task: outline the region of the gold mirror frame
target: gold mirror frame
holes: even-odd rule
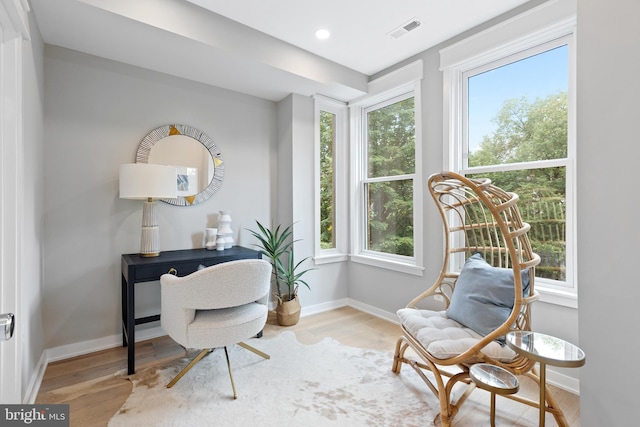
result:
[[[212,158],[214,166],[214,173],[212,178],[207,187],[195,195],[168,199],[160,199],[164,202],[178,206],[189,206],[198,204],[207,200],[215,194],[222,185],[224,173],[224,163],[221,154],[216,145],[210,137],[203,132],[189,125],[175,124],[163,126],[155,129],[148,133],[140,143],[136,155],[136,163],[148,163],[149,159],[150,153],[154,145],[164,138],[175,135],[182,135],[190,137],[199,142],[207,149]]]

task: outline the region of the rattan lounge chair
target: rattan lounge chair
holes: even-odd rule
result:
[[[518,195],[504,191],[491,183],[489,179],[469,179],[451,172],[443,172],[431,176],[428,181],[428,189],[441,214],[445,233],[445,246],[442,270],[434,284],[397,312],[402,326],[403,336],[397,342],[392,370],[399,375],[403,363],[413,367],[439,399],[441,426],[448,427],[461,406],[475,387],[469,376],[469,367],[477,363],[487,363],[499,366],[516,375],[526,375],[540,384],[535,362],[517,354],[503,343],[505,334],[513,330],[531,330],[531,304],[539,298],[534,287],[534,268],[540,261],[539,256],[533,253],[527,234],[530,226],[522,221],[517,205]],[[559,426],[567,426],[566,421],[551,392],[546,388],[547,411],[553,413]],[[538,408],[538,401],[523,398],[518,393],[507,397]],[[501,275],[503,288],[498,290],[494,274]],[[418,356],[404,356],[409,347]],[[470,266],[472,262],[480,267],[480,273]],[[505,286],[508,290],[508,301],[504,302]]]

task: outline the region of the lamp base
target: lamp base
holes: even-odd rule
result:
[[[160,255],[160,252],[155,252],[157,253],[140,253],[140,256],[143,257],[156,257]]]
[[[140,255],[143,257],[154,257],[160,255],[160,242],[159,227],[157,224],[157,205],[152,201],[146,201],[143,205],[143,211],[141,237],[141,246]]]

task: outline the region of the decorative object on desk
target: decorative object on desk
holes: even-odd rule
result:
[[[141,369],[135,375],[128,377],[122,371],[114,377],[133,382],[133,391],[124,404],[108,423],[109,427],[128,426],[199,426],[203,425],[280,427],[285,426],[363,427],[426,426],[437,415],[438,401],[433,396],[418,392],[421,381],[416,372],[410,369],[399,378],[388,369],[393,357],[386,352],[343,345],[333,338],[327,338],[311,345],[300,344],[291,330],[284,330],[274,337],[248,340],[273,357],[267,361],[237,346],[229,349],[236,382],[242,385],[242,393],[236,401],[229,398],[229,382],[224,351],[219,348],[202,360],[170,392],[164,386],[178,371],[187,359],[175,359],[164,366]],[[274,375],[275,366],[282,367],[284,375]]]
[[[218,234],[216,240],[216,249],[219,251],[223,251],[225,248],[225,239],[222,235]]]
[[[285,228],[279,225],[273,230],[264,227],[260,222],[256,221],[259,231],[247,230],[261,242],[255,246],[260,247],[261,252],[271,260],[273,268],[273,275],[276,288],[275,296],[278,302],[276,310],[278,323],[282,326],[290,326],[298,323],[300,315],[300,304],[298,296],[298,288],[301,283],[310,289],[308,283],[300,278],[312,269],[301,269],[302,265],[309,257],[303,259],[296,263],[293,248],[294,243],[299,240],[292,240],[292,225]]]
[[[177,195],[161,200],[167,203],[179,206],[188,206],[204,202],[215,194],[222,184],[224,172],[224,163],[219,149],[210,137],[203,132],[191,126],[179,124],[172,124],[159,127],[148,133],[139,144],[136,156],[136,163],[161,164],[170,164],[181,168],[180,181],[181,188]]]
[[[124,164],[120,166],[119,177],[119,192],[120,198],[145,200],[143,208],[140,255],[147,257],[158,256],[160,252],[160,243],[158,219],[157,206],[153,199],[160,198],[175,197],[177,193],[176,180],[176,167],[139,163],[135,164]]]
[[[217,228],[206,228],[205,233],[205,241],[204,245],[207,250],[215,250],[216,248],[217,230]]]
[[[231,218],[230,211],[225,211],[221,210],[219,213],[218,222],[218,228],[219,226],[218,234],[224,238],[224,248],[228,249],[234,246],[233,232],[231,226],[232,219]]]

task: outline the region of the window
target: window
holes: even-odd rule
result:
[[[441,51],[441,61],[448,62],[464,44],[468,53],[471,45],[491,38],[495,45],[484,54],[474,55],[448,67],[444,65],[445,84],[450,90],[445,96],[445,117],[449,119],[447,151],[450,169],[470,177],[488,177],[497,185],[520,196],[519,207],[524,220],[532,226],[529,235],[534,251],[541,256],[541,263],[536,269],[536,288],[545,294],[542,299],[574,307],[576,294],[575,197],[575,97],[574,93],[575,81],[573,30],[575,18],[565,19],[536,33],[514,37],[518,32],[517,27],[527,27],[523,20],[539,17],[548,13],[548,9],[540,7],[529,16],[513,18],[505,27],[515,24],[502,45],[497,34],[505,29],[489,30],[479,37]]]
[[[466,116],[467,132],[463,149],[463,173],[472,177],[487,176],[497,185],[520,196],[520,208],[523,219],[532,226],[529,235],[534,251],[543,258],[536,270],[537,277],[556,281],[558,286],[567,286],[566,219],[566,197],[568,153],[568,46],[564,38],[542,47],[542,52],[523,51],[524,58],[504,64],[496,63],[470,71],[463,74],[466,86],[468,111]],[[498,88],[504,91],[500,96],[495,96]]]
[[[347,139],[346,134],[346,104],[316,95],[315,101],[316,177],[316,244],[315,259],[316,263],[320,263],[346,260],[347,246],[346,192],[342,190],[345,186],[346,178]],[[337,183],[342,181],[343,185]]]
[[[335,163],[334,159],[336,128],[336,114],[321,110],[319,119],[320,123],[320,211],[320,249],[332,249],[336,247],[335,230],[335,199],[334,197],[336,185],[335,180]]]
[[[353,176],[354,192],[352,226],[353,230],[352,257],[354,261],[416,274],[422,274],[421,210],[419,201],[421,185],[420,180],[420,145],[415,142],[419,141],[420,129],[417,102],[419,91],[419,81],[414,81],[379,93],[352,106],[352,151],[354,170]],[[422,65],[421,61],[400,70],[399,74],[419,71],[421,77]]]
[[[365,155],[366,175],[362,180],[362,189],[365,217],[364,221],[365,229],[364,250],[410,257],[414,257],[413,240],[413,184],[415,177],[415,114],[413,93],[365,109],[366,137]]]

